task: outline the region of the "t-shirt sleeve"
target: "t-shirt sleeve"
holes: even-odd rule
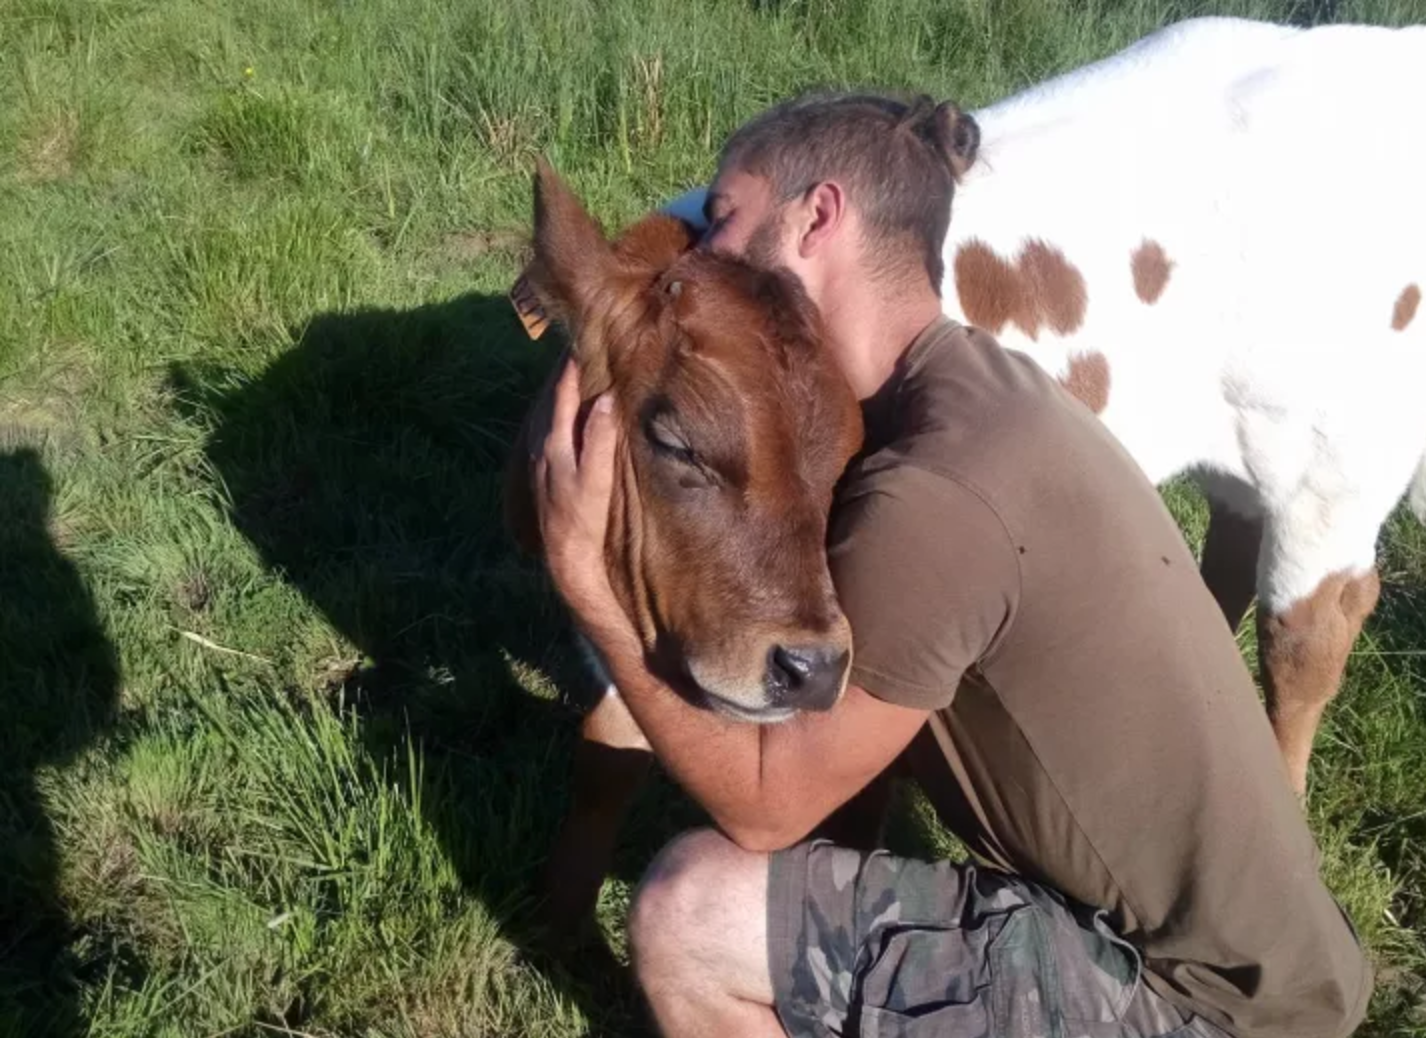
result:
[[[849,485],[840,497],[829,528],[829,562],[838,597],[852,628],[854,660],[849,680],[883,701],[919,709],[938,709],[949,705],[965,671],[991,653],[1012,621],[1021,586],[1018,559],[1011,538],[997,512],[972,489],[946,476],[902,465]]]

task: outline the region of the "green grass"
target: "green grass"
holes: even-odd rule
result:
[[[1147,0],[609,0],[5,0],[0,18],[0,1035],[627,1035],[643,1028],[628,988],[599,971],[551,964],[531,937],[536,874],[564,806],[575,718],[560,696],[576,679],[560,614],[539,572],[513,556],[498,525],[499,469],[514,423],[550,352],[525,341],[502,297],[521,261],[533,155],[545,151],[611,228],[707,175],[720,138],[765,104],[816,82],[922,88],[972,106],[1116,49],[1166,19],[1211,11],[1291,15],[1291,0],[1212,4]],[[1310,812],[1328,876],[1370,942],[1380,976],[1368,1034],[1426,1036],[1426,530],[1399,517],[1382,538],[1385,593],[1319,739]],[[600,911],[616,952],[630,886],[660,842],[700,815],[665,783],[640,802]],[[1344,3],[1338,17],[1397,23],[1426,20],[1424,0]],[[908,803],[897,831],[902,842],[948,846],[918,803]],[[1168,496],[1194,544],[1202,536],[1202,503],[1179,488]]]

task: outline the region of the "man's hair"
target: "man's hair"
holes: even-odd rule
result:
[[[944,269],[942,254],[956,182],[974,162],[980,134],[974,119],[949,102],[938,104],[924,94],[908,101],[889,96],[818,91],[776,105],[742,126],[729,137],[720,156],[719,169],[736,169],[767,178],[778,209],[822,180],[838,181],[863,219],[869,260],[875,272],[899,278],[913,276],[918,258],[939,296]]]

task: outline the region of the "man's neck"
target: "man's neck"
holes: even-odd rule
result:
[[[856,285],[830,286],[820,307],[831,346],[860,401],[874,396],[893,374],[900,359],[910,345],[942,312],[941,300],[928,288],[894,288],[885,284],[863,281]]]

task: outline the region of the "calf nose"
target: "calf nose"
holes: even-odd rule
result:
[[[775,646],[769,654],[766,681],[773,702],[793,708],[823,711],[831,708],[841,692],[843,679],[849,660],[849,652],[839,647],[826,646],[802,647]]]

